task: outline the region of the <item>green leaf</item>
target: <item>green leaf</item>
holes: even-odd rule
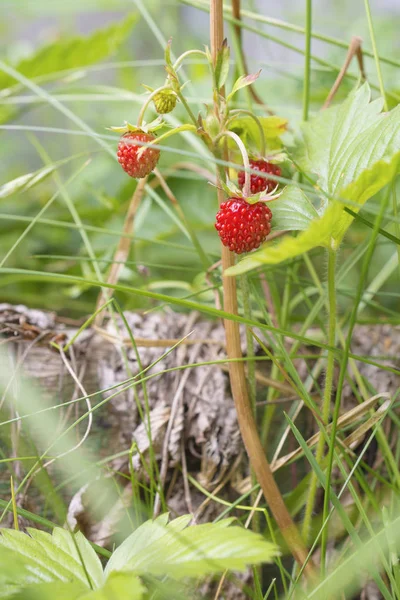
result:
[[[34,186],[46,178],[56,169],[56,165],[50,165],[42,168],[37,171],[32,173],[28,173],[6,183],[0,187],[0,199],[5,198],[19,192],[25,191],[30,188]]]
[[[282,193],[277,200],[271,201],[269,205],[272,212],[272,230],[276,231],[291,230],[306,230],[310,225],[312,220],[319,216],[317,211],[308,198],[298,186],[294,185],[288,185],[283,189]]]
[[[76,582],[70,583],[57,582],[53,583],[32,584],[24,587],[12,595],[13,600],[121,600],[125,599],[134,600],[142,600],[144,594],[146,589],[138,578],[130,573],[120,573],[116,572],[111,574],[103,587],[97,590],[89,591],[81,584]]]
[[[33,55],[14,66],[17,71],[31,79],[43,77],[70,69],[78,69],[98,62],[114,54],[118,48],[128,36],[137,19],[137,15],[131,15],[126,19],[112,26],[96,31],[93,35],[86,37],[74,37],[66,40],[62,39],[41,48]],[[14,117],[17,111],[14,107],[3,105],[0,109],[0,123],[6,123]],[[15,85],[17,81],[7,73],[0,72],[0,90],[5,90]],[[78,75],[84,76],[84,69]]]
[[[154,521],[148,520],[140,526],[114,551],[105,569],[105,575],[116,570],[122,570],[135,554],[142,549],[144,549],[156,541],[165,534],[166,528],[168,521],[168,513],[159,516]],[[183,527],[187,525],[183,524]]]
[[[331,108],[321,113],[309,122],[303,125],[303,138],[298,149],[297,163],[305,170],[318,174],[318,182],[321,189],[329,195],[362,205],[392,179],[399,167],[400,139],[400,106],[387,113],[380,113],[384,102],[380,99],[370,102],[370,89],[367,83],[350,95],[343,104]],[[338,228],[336,234],[343,236],[344,224]],[[346,217],[347,226],[352,220]]]
[[[349,207],[353,212],[357,213],[366,201],[396,177],[399,172],[400,162],[400,152],[397,152],[392,158],[390,164],[383,161],[376,162],[373,167],[362,173],[358,179],[345,188],[341,194],[346,200],[351,201]],[[353,221],[353,217],[345,211],[346,205],[345,201],[342,205],[343,209],[340,216],[335,224],[333,232],[333,237],[340,241]],[[359,204],[359,207],[354,206],[354,203]]]
[[[4,597],[8,597],[18,590],[26,581],[33,580],[28,566],[24,560],[18,560],[14,553],[0,546],[0,563],[1,567],[0,572],[0,598]]]
[[[275,116],[270,116],[268,117],[258,117],[258,119],[261,124],[267,144],[269,150],[274,150],[282,146],[280,138],[285,132],[287,128],[287,119]],[[231,121],[229,128],[232,131],[236,132],[246,143],[248,136],[258,149],[260,147],[261,139],[259,128],[255,120],[249,116],[242,116]]]
[[[297,149],[295,159],[302,169],[318,174],[320,187],[328,193],[333,195],[338,191],[339,186],[343,187],[353,179],[352,174],[357,163],[346,165],[348,155],[355,151],[362,152],[357,141],[360,134],[376,124],[378,120],[382,118],[380,114],[383,104],[381,98],[370,103],[370,87],[366,84],[354,92],[341,104],[321,112],[308,122],[302,125],[302,138]],[[350,171],[343,168],[350,166]]]
[[[237,264],[224,272],[228,275],[236,275],[241,274],[265,264],[277,264],[283,261],[297,256],[319,246],[329,247],[332,243],[331,235],[334,225],[342,211],[342,207],[338,204],[332,204],[325,213],[322,218],[315,219],[311,221],[307,230],[303,231],[296,237],[288,236],[276,244],[267,242],[257,251],[252,253]]]
[[[318,185],[322,191],[323,209],[323,217],[310,221],[308,230],[302,233],[296,238],[286,238],[274,246],[267,243],[261,249],[247,257],[235,266],[228,269],[226,273],[231,275],[243,273],[262,264],[274,264],[301,254],[319,246],[338,247],[354,217],[345,211],[347,203],[355,214],[366,201],[394,178],[399,171],[400,163],[400,105],[388,113],[381,113],[382,103],[381,99],[370,102],[370,90],[367,83],[351,94],[344,103],[322,112],[309,122],[303,125],[303,137],[298,147],[295,159],[301,168],[318,176]],[[279,212],[276,217],[276,228],[281,226]],[[299,206],[304,209],[304,200],[299,198]],[[279,211],[279,199],[275,205]],[[305,220],[298,224],[305,226]],[[310,211],[306,219],[311,215]]]
[[[166,64],[168,67],[172,67],[171,50],[172,43],[172,39],[171,37],[168,41],[165,51],[165,60]]]
[[[193,518],[191,514],[187,514],[189,515],[183,515],[177,518],[176,518],[168,524],[168,526],[169,530],[180,531],[186,528],[189,524],[192,519]]]
[[[177,579],[185,577],[198,577],[202,575],[220,572],[226,569],[244,570],[247,565],[271,561],[277,554],[277,548],[261,536],[240,527],[229,527],[233,519],[222,520],[216,524],[207,524],[188,527],[184,528],[189,518],[179,520],[178,526],[174,521],[168,526],[164,515],[154,521],[148,521],[140,527],[117,549],[107,565],[106,574],[115,570],[128,569],[138,574],[167,575]]]
[[[230,64],[230,50],[227,44],[227,40],[225,39],[220,50],[218,51],[214,74],[215,80],[215,85],[218,90],[222,88],[226,81],[229,72]]]
[[[80,600],[87,591],[80,583],[76,582],[70,583],[57,582],[55,583],[51,583],[33,584],[25,586],[12,595],[12,600]]]
[[[85,594],[79,597],[79,600],[121,600],[125,599],[134,600],[141,600],[146,590],[146,589],[137,576],[128,573],[113,572],[108,578],[104,586],[100,589]]]
[[[86,571],[90,578],[94,587],[98,587],[102,585],[104,579],[103,572],[103,568],[100,559],[91,545],[81,532],[72,535],[69,531],[61,528],[54,528],[52,539],[56,546],[68,554],[80,563],[84,563]],[[29,530],[29,533],[37,540],[37,534],[33,535],[32,531],[38,530]]]
[[[137,20],[137,15],[130,15],[129,17],[118,23],[97,31],[93,35],[86,37],[74,37],[67,40],[63,39],[47,45],[38,50],[35,54],[14,66],[17,71],[31,79],[52,73],[86,66],[100,61],[112,55],[129,35],[134,24]],[[15,84],[15,80],[6,73],[0,73],[0,90]]]
[[[254,83],[258,78],[261,72],[261,68],[257,73],[253,74],[245,75],[239,77],[234,84],[231,92],[228,96],[227,98],[227,102],[241,89]]]
[[[28,569],[32,574],[29,581],[48,582],[60,580],[66,582],[78,582],[90,589],[88,578],[90,578],[92,585],[101,585],[103,576],[101,563],[89,543],[81,533],[73,534],[59,528],[55,528],[52,535],[46,532],[29,528],[28,535],[19,531],[8,529],[2,529],[0,537],[0,549],[9,551],[14,557],[16,561]],[[72,540],[72,534],[76,543]]]

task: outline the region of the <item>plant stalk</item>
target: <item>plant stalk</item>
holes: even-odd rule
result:
[[[330,409],[332,394],[334,369],[336,326],[336,285],[335,278],[337,251],[329,248],[328,253],[328,304],[329,310],[328,321],[328,343],[331,349],[328,350],[326,374],[322,406],[322,420],[324,425],[328,424],[330,413]],[[306,505],[302,531],[306,544],[308,541],[310,532],[312,515],[313,513],[318,481],[317,475],[313,472],[310,484],[310,489]],[[316,461],[318,465],[321,465],[324,453],[325,443],[324,435],[320,435],[316,450]],[[326,537],[325,543],[321,548],[321,570],[324,572],[326,552]],[[329,494],[328,488],[325,492]],[[327,482],[327,487],[329,486],[329,482]]]
[[[207,60],[207,54],[203,51],[195,49],[191,50],[189,50],[180,55],[173,65],[173,68],[175,72],[178,68],[186,58],[193,55],[197,55],[201,56]]]
[[[239,136],[235,133],[231,131],[224,131],[218,135],[215,139],[216,144],[224,136],[230,137],[237,145],[242,156],[245,178],[243,189],[243,193],[246,198],[249,198],[251,195],[251,170],[249,158],[246,148]]]
[[[305,53],[304,74],[303,97],[303,120],[307,121],[309,116],[310,94],[311,65],[311,51],[312,29],[312,0],[306,0],[306,17],[305,40]]]
[[[266,154],[266,141],[263,127],[259,118],[255,115],[249,110],[243,109],[235,109],[230,111],[230,115],[245,114],[250,117],[254,120],[258,128],[260,136],[260,152],[262,157],[265,158]],[[229,118],[226,125],[229,126],[230,122],[237,118],[234,116]]]
[[[344,79],[354,56],[357,56],[359,66],[362,79],[365,79],[365,74],[363,64],[363,59],[361,47],[362,42],[362,38],[357,36],[353,36],[351,40],[347,54],[343,65],[322,107],[322,110],[327,109],[330,105]]]
[[[307,560],[307,550],[291,517],[286,507],[279,489],[273,477],[272,472],[259,437],[248,392],[243,362],[231,362],[229,370],[231,387],[237,413],[238,421],[243,441],[253,469],[262,489],[268,505],[289,548],[295,559],[301,566],[305,565],[305,572],[311,578],[315,573],[312,563]],[[210,0],[210,32],[212,56],[215,64],[217,54],[223,43],[223,7],[222,0]],[[225,328],[227,353],[229,359],[242,359],[239,328],[237,322],[226,319],[224,323]],[[236,281],[234,277],[223,276],[224,310],[233,315],[238,315],[238,310]],[[222,262],[223,272],[235,263],[235,258],[228,248],[222,247]],[[225,200],[225,193],[219,188],[217,192],[219,204]],[[215,108],[218,109],[216,93],[214,95]]]
[[[181,92],[177,92],[177,95],[179,99],[185,108],[189,116],[196,127],[197,127],[197,120],[194,114],[184,96]]]
[[[161,92],[165,90],[171,90],[170,86],[166,85],[165,85],[158,88],[152,92],[151,93],[146,99],[143,105],[142,106],[137,119],[137,127],[139,128],[142,126],[144,117],[146,110],[155,97]]]
[[[147,176],[139,180],[132,196],[126,216],[123,228],[123,236],[121,236],[107,277],[107,283],[113,285],[117,284],[121,273],[128,258],[132,242],[131,236],[133,232],[135,216],[143,196],[147,180]],[[94,322],[96,326],[101,327],[105,317],[104,311],[100,311],[101,307],[105,308],[104,305],[109,302],[113,294],[113,289],[108,289],[102,288],[98,296],[96,306],[96,316]]]
[[[384,110],[387,111],[389,110],[388,102],[384,84],[383,79],[379,56],[377,48],[376,40],[374,30],[372,17],[369,0],[364,0],[367,18],[370,35],[373,51],[374,58],[376,67],[379,84],[380,93],[384,101]]]
[[[144,152],[145,149],[154,145],[158,147],[159,143],[172,136],[176,134],[181,132],[188,131],[196,132],[197,128],[193,125],[188,124],[184,124],[170,130],[164,133],[151,142],[146,144],[142,143],[139,145],[143,146],[139,152],[140,157],[140,152]]]

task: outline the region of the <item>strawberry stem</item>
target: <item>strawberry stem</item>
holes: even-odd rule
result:
[[[189,116],[196,127],[197,127],[197,122],[196,118],[194,114],[190,108],[187,102],[187,101],[181,92],[177,92],[177,96],[185,108]]]
[[[146,100],[142,106],[137,119],[137,128],[141,128],[146,110],[151,102],[157,94],[167,89],[170,91],[172,91],[170,86],[166,85],[163,86],[158,88],[151,93],[146,99]]]
[[[179,67],[185,58],[186,58],[191,55],[200,55],[206,58],[207,60],[207,54],[203,51],[195,49],[193,49],[185,52],[178,57],[173,66],[173,70],[176,71]]]
[[[287,544],[295,559],[300,566],[304,565],[306,575],[314,580],[315,574],[314,566],[308,558],[308,553],[304,544],[285,504],[280,491],[275,481],[263,447],[261,443],[248,392],[244,366],[240,360],[242,357],[239,326],[237,322],[228,318],[224,320],[226,339],[227,354],[230,359],[240,359],[230,363],[229,371],[232,393],[234,399],[241,435],[253,469],[262,489],[268,505]],[[224,310],[233,317],[238,314],[236,279],[225,275],[225,271],[235,264],[235,256],[224,245],[222,251]],[[211,48],[214,64],[223,42],[223,7],[222,0],[210,0],[210,26]],[[214,94],[214,103],[215,113],[219,115],[219,94]],[[225,199],[224,190],[218,188],[218,199],[221,204]]]
[[[160,142],[176,134],[184,131],[188,131],[197,132],[197,127],[189,124],[185,124],[168,131],[156,138],[152,142],[148,143],[144,143],[134,142],[143,147],[138,151],[138,157],[146,148],[154,146],[158,147]]]
[[[245,181],[243,189],[243,193],[245,198],[249,198],[251,194],[251,170],[249,158],[247,151],[242,141],[239,136],[235,133],[230,131],[224,131],[218,135],[215,139],[216,144],[223,136],[229,137],[234,140],[238,147],[240,151],[242,156],[245,176]]]
[[[260,136],[260,148],[261,156],[264,158],[266,154],[266,141],[264,131],[261,122],[257,116],[253,114],[250,110],[242,109],[236,109],[228,111],[233,115],[245,114],[252,118],[256,123],[259,130]],[[234,120],[234,116],[228,119],[226,124],[227,128],[229,126],[230,122]]]

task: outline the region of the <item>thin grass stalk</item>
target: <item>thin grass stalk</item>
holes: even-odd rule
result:
[[[382,59],[379,55],[374,30],[372,16],[370,8],[369,0],[365,0],[365,9],[366,11],[369,29],[376,69],[379,83],[380,91],[384,101],[384,107],[385,111],[389,110],[386,91],[385,90],[381,66],[380,62]],[[396,218],[398,214],[397,202],[396,187],[393,186],[392,200],[393,206],[393,213]],[[395,232],[398,238],[400,234],[400,229],[399,224],[395,222]],[[399,274],[400,272],[400,248],[398,245],[397,249],[399,260]]]
[[[390,187],[381,206],[380,213],[376,219],[368,250],[364,258],[361,270],[360,280],[357,289],[352,311],[345,345],[340,364],[339,378],[336,393],[336,397],[333,417],[331,438],[332,442],[329,453],[327,475],[328,481],[332,471],[333,465],[334,443],[339,415],[340,403],[344,383],[347,370],[346,366],[350,357],[350,347],[353,331],[356,323],[358,310],[363,293],[363,288],[369,269],[374,251],[379,230],[389,199]],[[324,513],[327,512],[328,500],[324,498]]]
[[[230,381],[242,437],[245,446],[252,466],[260,484],[269,507],[295,559],[301,566],[305,564],[305,573],[312,578],[314,571],[312,563],[307,561],[307,551],[295,525],[285,505],[279,489],[274,479],[262,445],[259,437],[248,392],[243,362],[231,362],[230,367]],[[223,43],[223,9],[222,0],[211,0],[210,7],[210,27],[211,49],[213,60],[216,61],[217,54]],[[227,352],[229,359],[242,359],[239,328],[238,323],[227,318],[224,322],[225,328]],[[223,276],[224,306],[225,312],[234,315],[238,315],[238,308],[236,282],[234,277]],[[223,272],[235,263],[234,254],[230,252],[228,248],[222,247],[222,262]],[[225,200],[225,195],[222,189],[218,188],[217,194],[219,204]],[[218,98],[214,98],[215,107],[218,111]]]
[[[329,422],[330,406],[332,393],[335,353],[333,349],[335,346],[336,330],[336,291],[335,289],[336,251],[329,248],[328,253],[328,343],[332,350],[328,350],[326,374],[322,405],[322,421],[325,426]],[[314,510],[315,500],[318,483],[317,474],[313,472],[310,484],[310,490],[308,495],[302,529],[303,537],[307,543],[310,535],[312,515]],[[323,458],[325,443],[325,437],[320,434],[316,450],[316,462],[320,466]],[[324,556],[321,555],[321,568],[324,569]]]
[[[114,260],[110,268],[107,278],[107,283],[114,284],[118,283],[120,274],[123,269],[128,258],[133,236],[134,220],[143,195],[147,179],[147,178],[140,179],[132,196],[126,216],[123,228],[123,236],[120,237],[117,248],[114,255]],[[111,299],[114,290],[101,289],[96,304],[96,312],[103,305]],[[95,321],[95,326],[101,326],[105,317],[104,312],[98,312]]]
[[[225,15],[226,20],[234,24],[239,24],[242,28],[254,33],[259,36],[270,40],[277,44],[287,48],[298,54],[304,55],[304,50],[288,42],[281,37],[274,36],[257,27],[249,25],[247,22],[238,21],[229,14]],[[318,64],[334,72],[339,73],[340,67],[330,62],[325,60],[314,54],[310,55],[314,63]],[[193,0],[179,0],[184,3],[188,4],[206,12],[208,12],[208,5],[204,5],[201,1]],[[386,91],[386,95],[398,102],[400,101],[400,96],[392,91]],[[347,72],[345,77],[356,82],[358,78],[355,74]],[[380,90],[379,86],[371,82],[370,83],[370,87],[375,90]],[[369,55],[365,51],[364,54]],[[347,43],[345,47],[347,48]]]
[[[303,120],[307,122],[309,114],[310,94],[311,57],[311,53],[312,9],[312,0],[306,0],[306,19],[305,42],[305,51],[304,74],[303,97]]]
[[[371,11],[370,8],[369,0],[364,0],[365,8],[371,40],[378,79],[380,92],[382,97],[384,101],[384,106],[385,112],[389,110],[383,79],[377,47],[374,31]]]
[[[292,23],[271,17],[256,12],[255,7],[249,10],[245,9],[241,9],[241,16],[260,23],[280,29],[305,35],[305,28]],[[312,33],[313,38],[344,49],[348,49],[348,42],[334,37],[319,33],[314,30]],[[207,11],[204,0],[179,0],[183,3],[191,6],[195,6],[201,10]],[[379,55],[379,60],[383,63],[396,67],[400,67],[400,62],[391,57]],[[224,7],[225,15],[227,21],[232,13],[233,19],[233,9],[225,3]],[[365,57],[374,58],[374,53],[369,50],[364,50]],[[244,23],[241,28],[245,28],[246,24]],[[136,66],[142,66],[140,63]],[[201,4],[204,6],[197,6]]]

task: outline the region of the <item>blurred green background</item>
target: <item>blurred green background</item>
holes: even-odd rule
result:
[[[135,182],[128,178],[111,155],[83,130],[89,128],[114,150],[119,137],[105,128],[135,120],[145,95],[141,83],[156,87],[164,81],[163,54],[166,40],[172,36],[175,56],[191,48],[203,48],[208,42],[208,13],[182,2],[127,0],[12,1],[0,0],[0,43],[2,60],[15,67],[47,95],[17,83],[2,71],[0,78],[0,185],[54,162],[66,159],[65,164],[35,187],[0,200],[0,258],[4,266],[96,278],[75,217],[79,215],[104,275],[112,259]],[[180,296],[195,294],[206,288],[203,265],[164,194],[157,190],[154,196],[147,195],[139,210],[135,225],[135,241],[120,280],[133,286]],[[244,18],[244,22],[260,33],[243,30],[244,46],[250,72],[263,68],[256,90],[274,112],[289,119],[292,133],[301,121],[302,105],[304,35]],[[17,274],[1,275],[0,301],[25,304],[76,316],[92,312],[98,291],[83,285],[60,286],[49,281],[22,281]],[[201,178],[181,170],[167,179],[195,233],[212,261],[219,259],[219,241],[213,226],[216,209],[215,190]],[[313,30],[348,43],[353,35],[360,35],[371,49],[363,1],[314,1]],[[311,53],[321,61],[312,63],[312,112],[320,108],[345,57],[346,49],[314,38]],[[375,30],[381,55],[395,58],[399,50],[398,26],[400,21],[399,1],[372,2]],[[163,152],[159,167],[167,174],[176,163],[187,161],[212,168],[199,141],[190,135],[167,140],[171,151]],[[289,0],[280,2],[242,1],[242,8],[304,28],[305,3]],[[195,114],[211,99],[207,65],[192,59],[184,68],[191,83],[185,90]],[[390,278],[381,291],[379,313],[371,305],[369,315],[382,314],[382,305],[389,318],[397,302],[397,275]],[[379,274],[394,252],[393,244],[381,237],[369,278]],[[364,225],[353,225],[343,247],[343,255],[354,250],[370,232]],[[400,90],[399,69],[382,63],[384,83],[396,104],[396,90]],[[356,268],[348,272],[339,301],[346,307],[358,273]],[[150,304],[142,298],[117,296],[126,309]],[[378,84],[374,60],[366,57],[366,70],[370,83]],[[285,276],[285,265],[273,269],[278,287]],[[38,222],[21,238],[33,218],[43,209],[42,222]],[[354,79],[347,79],[338,97],[343,96],[354,86]],[[185,116],[180,108],[169,119],[173,125]],[[208,291],[197,298],[213,304],[213,295]],[[372,210],[380,200],[379,196],[367,205]],[[228,24],[225,31],[232,42],[232,27]],[[292,317],[301,319],[301,305]],[[323,260],[315,262],[323,274]],[[349,70],[357,76],[356,64]],[[298,53],[286,46],[296,46]],[[297,285],[301,285],[301,268]],[[275,36],[275,41],[262,36]],[[72,112],[74,120],[64,112]]]

